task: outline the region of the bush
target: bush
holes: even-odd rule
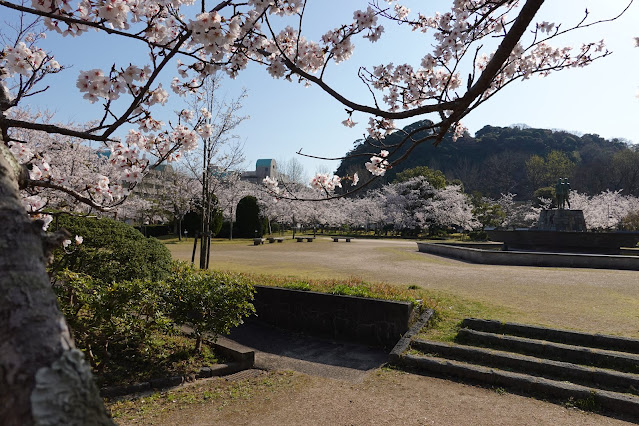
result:
[[[202,216],[200,211],[191,211],[184,216],[182,225],[182,229],[188,231],[188,236],[195,236],[202,232]],[[211,213],[211,216],[209,224],[209,228],[212,236],[217,236],[222,227],[223,217],[222,211],[218,209],[214,209]]]
[[[552,200],[551,208],[557,208],[556,201],[556,197],[555,188],[551,186],[547,187],[543,187],[538,189],[534,191],[534,196],[533,203],[536,208],[542,206],[542,199],[547,200]]]
[[[151,338],[157,333],[171,334],[175,329],[166,312],[165,288],[160,284],[145,280],[137,280],[106,283],[84,274],[67,271],[60,272],[58,281],[54,287],[62,311],[71,330],[77,346],[83,350],[89,361],[99,374],[104,374],[113,359],[125,359],[129,362],[141,361],[140,356],[146,352],[152,343]]]
[[[259,208],[256,197],[250,196],[246,196],[239,201],[236,212],[236,217],[238,232],[238,237],[247,238],[260,237],[263,235],[262,222],[259,215]]]
[[[108,283],[139,279],[158,281],[168,277],[172,261],[170,251],[159,241],[153,238],[145,238],[139,231],[121,222],[106,218],[101,219],[85,217],[61,216],[54,220],[55,228],[65,228],[73,235],[79,235],[83,237],[83,242],[72,254],[67,254],[58,249],[49,270],[54,274],[65,269],[89,275],[98,280]]]
[[[629,212],[622,220],[622,229],[630,231],[635,231],[639,230],[639,212]]]
[[[219,334],[230,332],[231,327],[243,324],[243,318],[253,314],[255,310],[252,304],[254,289],[251,283],[240,275],[219,272],[195,270],[189,264],[181,263],[176,265],[168,283],[168,305],[170,309],[170,315],[176,323],[192,326],[196,339],[195,349],[199,352],[203,335],[208,332],[214,340]]]
[[[473,230],[468,233],[469,237],[470,240],[475,241],[486,241],[488,240],[488,236],[486,231],[482,230]]]
[[[174,234],[174,228],[170,225],[163,224],[161,225],[144,225],[134,227],[141,233],[146,237],[157,237]]]

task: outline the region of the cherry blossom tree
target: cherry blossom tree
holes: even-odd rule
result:
[[[129,195],[126,202],[117,208],[115,212],[118,219],[128,223],[135,223],[139,224],[148,223],[152,220],[151,213],[153,210],[153,202],[136,194]]]
[[[496,202],[501,208],[505,215],[501,226],[507,228],[532,227],[537,223],[540,211],[544,208],[550,208],[552,200],[544,199],[540,200],[541,204],[539,206],[535,206],[530,202],[518,202],[514,200],[516,194],[509,193],[507,194],[502,194],[501,196]]]
[[[631,213],[639,212],[639,198],[629,195],[622,195],[622,191],[612,191],[608,190],[593,196],[588,196],[572,190],[570,194],[571,206],[572,209],[583,210],[587,228],[590,229],[607,230],[620,228],[623,219]]]
[[[164,186],[160,190],[156,196],[154,202],[159,205],[161,209],[169,213],[171,217],[176,223],[176,230],[179,238],[181,241],[182,229],[182,221],[187,213],[196,208],[196,201],[201,192],[200,184],[198,180],[188,175],[185,170],[179,170],[167,169],[160,172],[158,177],[163,180]],[[129,199],[123,206],[128,207]]]
[[[191,109],[184,109],[178,112],[179,121],[185,126],[194,130],[202,137],[202,142],[200,147],[185,154],[186,163],[194,176],[200,181],[201,195],[199,203],[202,220],[200,232],[200,268],[207,269],[209,264],[211,243],[210,220],[216,206],[213,197],[219,184],[227,180],[232,169],[244,161],[241,145],[238,141],[238,136],[233,133],[236,128],[249,117],[239,115],[242,105],[242,101],[246,96],[245,90],[236,98],[229,101],[218,99],[221,77],[218,73],[202,77],[200,90],[191,94],[188,102]]]
[[[474,218],[470,201],[459,185],[449,185],[439,191],[438,189],[425,210],[428,214],[430,223],[437,227],[444,228],[458,228],[464,231],[469,231],[476,228],[481,224]]]
[[[384,229],[387,224],[388,217],[386,213],[386,210],[388,206],[384,195],[381,190],[374,190],[367,193],[365,197],[356,198],[352,199],[352,208],[351,206],[352,215],[356,218],[358,225],[368,230],[372,227],[374,228],[376,233],[380,233]]]
[[[354,11],[352,20],[325,32],[317,41],[307,39],[302,30],[308,17],[305,0],[223,0],[211,7],[188,0],[126,2],[121,0],[34,0],[27,5],[7,0],[0,0],[2,11],[19,12],[42,20],[48,31],[75,37],[94,29],[106,37],[119,37],[138,42],[149,51],[147,63],[115,63],[107,69],[79,69],[76,87],[89,103],[101,102],[104,111],[93,122],[68,125],[16,113],[27,98],[37,95],[51,78],[65,66],[37,45],[41,37],[31,23],[16,26],[15,37],[3,47],[0,64],[0,222],[5,228],[0,236],[0,294],[0,328],[4,333],[0,349],[0,416],[7,424],[56,423],[109,423],[82,356],[74,347],[49,285],[44,265],[49,250],[68,236],[43,234],[41,220],[32,223],[25,212],[19,190],[46,188],[60,192],[96,210],[113,210],[141,180],[145,172],[163,162],[176,161],[184,151],[196,148],[208,129],[161,122],[153,112],[169,102],[169,94],[160,81],[160,75],[177,63],[177,75],[169,86],[179,96],[199,90],[205,77],[221,70],[234,78],[251,62],[261,64],[271,76],[318,86],[348,110],[343,125],[354,126],[360,115],[369,116],[369,140],[373,150],[365,168],[374,176],[382,176],[390,166],[410,155],[415,146],[426,142],[439,143],[450,130],[457,137],[463,133],[462,119],[512,82],[572,67],[582,67],[609,54],[602,41],[588,41],[576,48],[550,45],[566,33],[595,23],[587,15],[572,25],[533,21],[544,0],[454,0],[449,11],[432,15],[412,12],[397,2],[372,0],[365,9]],[[433,35],[434,43],[418,65],[384,63],[370,69],[361,68],[358,76],[372,96],[367,103],[347,98],[331,85],[328,69],[350,58],[356,43],[375,42],[385,34],[382,23],[408,25],[417,37]],[[94,172],[78,183],[60,181],[55,170],[44,170],[48,149],[32,146],[33,135],[23,140],[20,132],[27,130],[100,144],[109,154],[109,161],[116,168],[112,176]],[[406,135],[398,146],[382,146],[378,138],[394,131],[394,120],[422,116],[432,117],[431,124]],[[343,179],[321,175],[316,181],[327,196]],[[35,215],[47,205],[34,198]],[[405,154],[391,161],[394,151],[406,146]],[[25,149],[32,152],[19,161],[15,155]]]

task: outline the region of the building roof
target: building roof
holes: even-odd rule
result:
[[[258,159],[256,163],[256,168],[259,167],[271,167],[271,166],[274,161],[273,159]]]

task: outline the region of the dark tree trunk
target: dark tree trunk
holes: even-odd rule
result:
[[[60,311],[45,268],[45,259],[49,245],[54,243],[51,237],[46,237],[41,230],[41,225],[32,221],[26,213],[19,196],[19,183],[24,181],[24,175],[20,175],[20,167],[2,140],[0,139],[0,271],[0,424],[7,425],[53,424],[114,424],[107,414],[90,370],[81,352],[74,347],[65,321]]]

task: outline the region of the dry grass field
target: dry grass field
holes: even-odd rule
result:
[[[357,239],[350,243],[336,243],[319,235],[316,241],[299,243],[289,239],[282,243],[254,246],[250,240],[213,241],[210,267],[216,269],[305,278],[347,278],[353,276],[369,281],[384,282],[400,286],[417,285],[431,293],[445,297],[448,295],[489,306],[498,320],[515,321],[608,334],[639,337],[639,272],[591,269],[520,267],[515,266],[477,265],[418,252],[414,241]],[[176,259],[191,260],[192,241],[167,245]],[[439,305],[440,310],[456,307]]]

